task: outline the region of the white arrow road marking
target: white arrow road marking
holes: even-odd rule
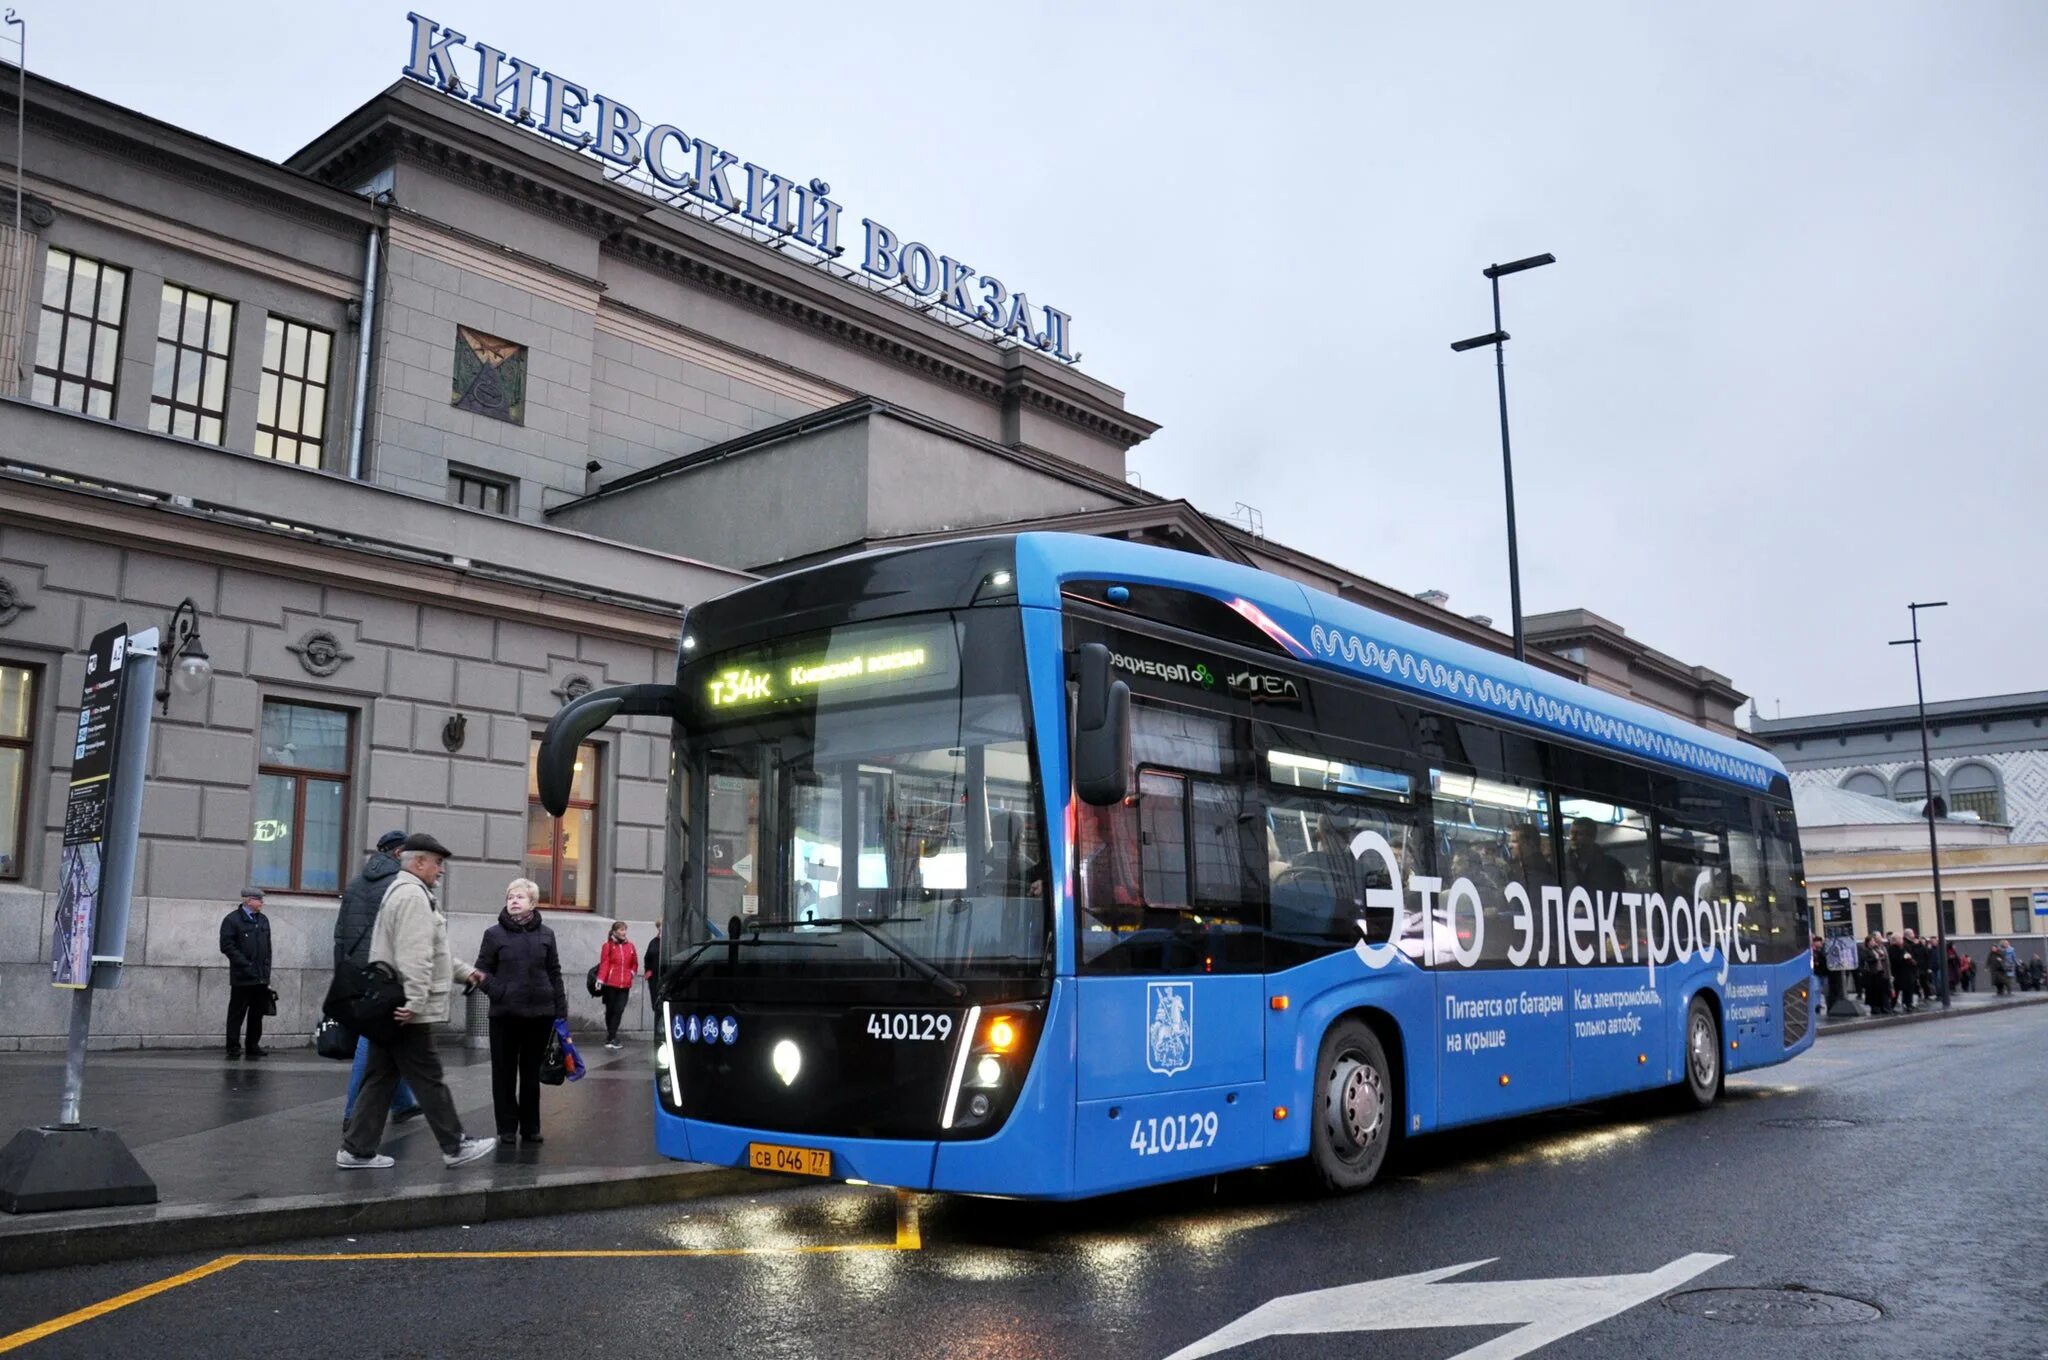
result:
[[[1693,1253],[1647,1274],[1488,1282],[1438,1283],[1450,1277],[1490,1263],[1495,1257],[1414,1274],[1279,1297],[1266,1303],[1224,1328],[1173,1354],[1167,1360],[1196,1360],[1267,1336],[1521,1324],[1517,1329],[1449,1358],[1453,1360],[1511,1360],[1657,1297],[1733,1258],[1725,1254]]]

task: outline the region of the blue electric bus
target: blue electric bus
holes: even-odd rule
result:
[[[1788,779],[1769,753],[1633,703],[1248,567],[1119,540],[1027,533],[868,553],[747,586],[688,611],[674,683],[596,691],[566,706],[543,737],[542,800],[563,806],[579,742],[617,714],[659,715],[674,726],[654,1137],[668,1157],[908,1188],[1068,1198],[1303,1158],[1332,1189],[1369,1184],[1395,1138],[1655,1087],[1705,1107],[1730,1071],[1784,1061],[1812,1043],[1807,907]]]

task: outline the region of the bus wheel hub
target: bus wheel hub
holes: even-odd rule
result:
[[[1339,1066],[1337,1074],[1337,1102],[1342,1118],[1343,1132],[1354,1147],[1361,1149],[1369,1146],[1379,1131],[1384,1103],[1384,1095],[1378,1074],[1370,1065],[1348,1060]]]

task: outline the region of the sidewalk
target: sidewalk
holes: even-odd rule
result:
[[[485,1160],[449,1170],[423,1120],[388,1127],[383,1149],[398,1161],[392,1169],[344,1171],[334,1165],[349,1067],[303,1048],[279,1049],[263,1060],[234,1059],[186,1050],[95,1051],[88,1059],[82,1103],[85,1122],[115,1129],[159,1187],[155,1206],[16,1215],[0,1213],[0,1273],[304,1237],[445,1225],[665,1202],[775,1186],[775,1179],[740,1170],[672,1162],[653,1152],[650,1043],[608,1052],[599,1041],[581,1049],[591,1068],[584,1080],[542,1092],[543,1145],[502,1148]],[[0,1054],[0,1142],[20,1128],[56,1120],[64,1076],[61,1054]],[[440,1051],[467,1134],[494,1133],[488,1053],[445,1044]]]
[[[1855,1018],[1829,1019],[1823,1016],[1817,1037],[1901,1024],[1906,1024],[2048,1003],[2048,992],[2017,992],[2005,997],[1997,997],[1987,985],[1982,989],[1972,992],[1956,992],[1951,995],[1952,1007],[1945,1013],[1939,1000],[1917,1003],[1913,1012],[1884,1015],[1865,1014]]]

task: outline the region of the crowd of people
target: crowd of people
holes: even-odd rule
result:
[[[526,878],[509,882],[497,921],[486,930],[474,963],[454,957],[436,889],[452,852],[429,834],[390,831],[381,837],[359,873],[344,889],[334,931],[333,956],[337,978],[387,977],[393,1001],[358,1032],[343,1113],[344,1132],[336,1166],[349,1169],[391,1168],[395,1159],[379,1151],[386,1123],[424,1117],[450,1168],[485,1157],[501,1144],[542,1144],[540,1092],[543,1065],[559,1026],[565,1037],[569,1012],[558,943],[539,910],[540,886]],[[261,1044],[263,1016],[275,1013],[269,924],[263,913],[265,894],[252,886],[222,922],[219,945],[231,968],[226,1056],[260,1058],[270,1051]],[[449,1019],[456,988],[487,995],[495,1138],[466,1135],[434,1046],[434,1026]],[[592,972],[603,996],[608,1048],[620,1049],[619,1029],[635,979],[645,979],[651,1003],[660,947],[658,924],[642,961],[624,921],[614,921]]]
[[[1858,944],[1855,980],[1865,1005],[1874,1014],[1912,1013],[1919,1004],[1932,1001],[1939,991],[1935,942],[1910,928],[1888,935],[1874,930]],[[1996,995],[2005,996],[2016,990],[2041,990],[2048,987],[2048,965],[2038,958],[2022,962],[2010,940],[2000,940],[1989,949],[1983,969]],[[1949,993],[1974,991],[1979,970],[1974,958],[1948,943],[1940,967],[1946,971]],[[1813,968],[1817,977],[1825,977],[1828,968],[1823,937],[1812,936]]]

